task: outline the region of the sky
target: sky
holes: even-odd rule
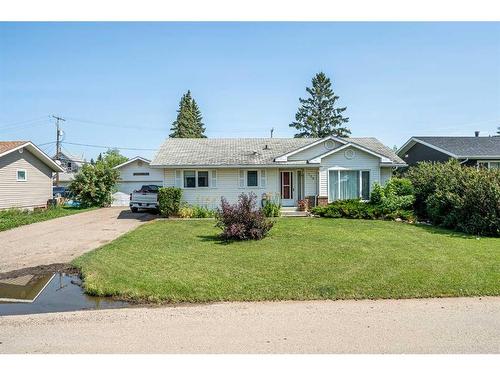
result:
[[[122,153],[130,157],[138,155],[150,158],[168,135],[177,112],[180,97],[189,89],[201,108],[208,137],[269,137],[271,127],[275,137],[293,137],[295,130],[289,127],[299,106],[299,97],[304,97],[314,75],[322,70],[330,77],[340,106],[346,106],[352,137],[374,136],[388,146],[400,146],[413,135],[472,135],[476,129],[483,135],[494,134],[500,123],[500,23],[188,23],[0,23],[0,140],[31,140],[48,153],[53,154],[56,131],[52,114],[66,118],[62,125],[64,136],[63,150],[76,154],[83,154],[88,160],[106,149],[70,143],[122,148]]]

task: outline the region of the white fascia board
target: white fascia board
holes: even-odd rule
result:
[[[245,169],[251,168],[255,169],[268,168],[279,168],[284,166],[289,167],[303,167],[308,164],[305,162],[300,162],[296,163],[287,163],[265,164],[246,164],[224,165],[202,165],[204,164],[196,165],[162,165],[158,164],[154,165],[150,165],[151,168],[170,169],[233,169],[240,168]]]
[[[31,142],[27,142],[20,145],[1,154],[0,153],[0,158],[6,155],[24,148],[28,149],[28,150],[45,164],[50,167],[56,172],[64,172],[64,169],[60,166],[46,154]]]
[[[316,164],[321,163],[321,160],[326,157],[344,149],[351,146],[365,152],[380,158],[381,162],[392,163],[392,161],[383,155],[377,153],[359,145],[354,143],[347,143],[342,146],[335,149],[329,151],[324,154],[310,160],[309,159],[309,163]]]
[[[317,145],[328,140],[333,140],[343,144],[349,143],[348,142],[338,137],[333,136],[329,136],[302,147],[287,153],[277,157],[275,160],[277,162],[283,162],[288,161],[288,157],[305,150],[309,148]]]
[[[128,160],[125,162],[114,167],[112,168],[114,169],[118,169],[133,162],[137,160],[140,160],[150,165],[151,161],[142,157],[138,156],[137,156],[133,158]]]

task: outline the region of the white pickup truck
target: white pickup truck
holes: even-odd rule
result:
[[[140,190],[134,190],[130,195],[130,201],[129,206],[132,212],[136,212],[140,209],[153,209],[158,211],[159,207],[157,199],[157,195],[159,186],[155,185],[143,185]]]

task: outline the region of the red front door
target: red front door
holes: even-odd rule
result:
[[[289,171],[282,171],[281,174],[281,196],[282,204],[285,205],[293,205],[293,173]]]

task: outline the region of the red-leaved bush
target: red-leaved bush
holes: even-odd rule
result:
[[[238,202],[232,206],[223,196],[221,199],[221,206],[217,211],[217,226],[223,230],[221,237],[226,240],[247,240],[252,239],[256,240],[264,238],[274,224],[273,220],[266,218],[262,210],[257,208],[256,201],[256,195],[252,193],[247,194],[243,193],[239,196]]]

